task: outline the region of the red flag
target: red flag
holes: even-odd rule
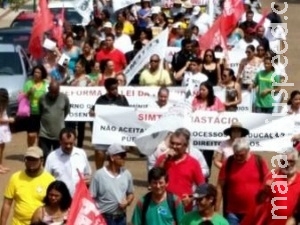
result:
[[[67,222],[67,225],[106,225],[106,223],[104,219],[97,208],[93,199],[91,196],[89,191],[81,174],[79,172],[80,179],[76,186],[76,187],[69,214]]]
[[[239,21],[243,15],[245,11],[243,1],[239,0],[225,0],[224,3],[224,9],[222,15],[220,16],[222,25],[221,25],[224,32],[225,36],[228,36],[236,27]]]
[[[64,8],[62,8],[61,12],[58,16],[57,14],[57,24],[55,25],[54,26],[52,30],[52,37],[56,40],[58,48],[62,48],[64,43],[63,40],[63,32],[64,16]]]
[[[211,28],[202,36],[199,39],[200,46],[201,50],[210,49],[215,49],[213,48],[217,45],[222,45],[220,46],[224,49],[226,49],[226,44],[225,39],[226,41],[226,36],[225,36],[221,26],[222,22],[222,18],[220,16],[215,22]]]
[[[42,42],[44,38],[44,32],[48,31],[48,30],[52,29],[53,25],[53,17],[47,5],[47,0],[40,0],[39,3],[39,9],[36,15],[35,16],[31,35],[29,43],[28,49],[31,55],[34,59],[39,59],[42,57],[43,53]]]

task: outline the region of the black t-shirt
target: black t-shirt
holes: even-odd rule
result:
[[[92,110],[95,110],[95,105],[108,105],[125,106],[129,106],[129,104],[126,97],[123,95],[118,95],[118,96],[113,98],[109,98],[107,94],[103,95],[101,95],[96,101],[94,107],[93,105]]]

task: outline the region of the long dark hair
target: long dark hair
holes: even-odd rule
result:
[[[292,104],[292,100],[298,95],[300,95],[300,91],[296,90],[295,90],[291,92],[289,100],[287,101],[287,105],[291,105]]]
[[[53,181],[48,187],[46,193],[46,195],[43,201],[46,206],[48,206],[50,205],[49,198],[49,194],[51,190],[55,190],[62,194],[62,198],[59,203],[59,206],[62,211],[65,211],[70,207],[72,200],[70,193],[65,183],[57,180],[58,181]]]
[[[209,107],[213,105],[214,105],[215,100],[215,96],[214,91],[212,84],[208,81],[204,82],[200,85],[200,89],[202,85],[203,86],[207,88],[208,92],[207,99],[206,98],[207,102],[207,107]],[[200,92],[199,95],[198,94],[197,98],[200,99]]]
[[[9,95],[7,89],[3,88],[0,88],[0,116],[1,118],[3,114],[7,109],[9,102]]]

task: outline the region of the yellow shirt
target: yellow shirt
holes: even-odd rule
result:
[[[54,181],[55,179],[51,174],[45,171],[38,176],[33,178],[28,176],[24,171],[19,171],[12,175],[4,193],[4,197],[10,199],[14,200],[14,212],[12,221],[11,225],[29,225],[31,221],[31,218],[35,210],[39,207],[43,205],[43,200],[45,196],[48,185]]]
[[[169,74],[167,70],[163,69],[160,69],[153,73],[150,73],[149,69],[145,69],[141,74],[139,81],[140,85],[143,86],[160,86],[165,85],[167,86],[172,84],[172,82]]]
[[[128,35],[131,36],[134,34],[135,30],[134,31],[134,27],[129,21],[125,21],[123,25],[124,26],[123,29],[123,33]]]

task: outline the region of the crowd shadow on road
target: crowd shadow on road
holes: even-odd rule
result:
[[[9,155],[5,157],[7,160],[11,160],[23,162],[24,160],[24,154],[12,154],[14,155]]]

